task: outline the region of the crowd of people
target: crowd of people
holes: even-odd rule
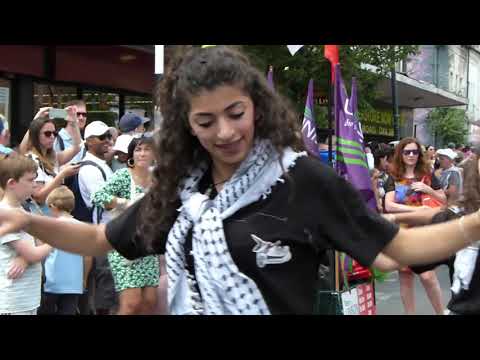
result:
[[[369,143],[374,157],[374,166],[371,170],[372,185],[376,197],[378,211],[391,220],[405,227],[422,226],[461,217],[462,214],[478,211],[479,169],[478,154],[468,146],[456,146],[451,142],[446,148],[437,150],[433,145],[422,146],[416,138],[404,138],[395,147],[382,143]],[[468,313],[478,313],[479,309],[474,294],[469,287],[475,266],[478,244],[474,243],[468,249],[467,254],[474,256],[465,261],[465,250],[440,262],[419,266],[403,267],[399,268],[400,293],[406,314],[415,314],[414,275],[418,275],[435,312],[439,314],[452,312],[463,313],[455,303],[462,289],[462,299],[471,302]],[[452,286],[452,297],[446,309],[439,282],[434,269],[443,264],[449,267],[450,279]],[[470,275],[465,279],[465,265],[468,269]],[[457,286],[462,281],[462,288]]]
[[[1,126],[0,171],[3,175],[1,208],[21,208],[27,212],[71,222],[106,223],[140,197],[150,188],[154,163],[153,142],[152,134],[146,131],[149,119],[130,112],[121,117],[117,128],[108,126],[100,121],[87,122],[88,115],[85,102],[80,99],[67,104],[66,126],[60,127],[49,115],[51,108],[41,108],[35,116],[20,145],[15,150],[8,147],[10,139],[6,123],[2,119]],[[28,313],[73,315],[78,314],[147,314],[164,313],[159,296],[165,297],[164,293],[157,291],[162,270],[159,256],[152,256],[132,262],[113,251],[106,256],[82,256],[51,247],[23,233],[20,237],[7,236],[2,238],[0,268],[2,285],[0,289],[0,314]],[[17,181],[26,175],[35,177],[27,187],[9,189],[8,181],[13,179]]]
[[[79,100],[67,105],[67,125],[59,130],[49,115],[50,108],[40,109],[18,149],[12,151],[1,137],[0,183],[0,314],[183,314],[307,314],[313,312],[320,263],[329,248],[345,252],[364,266],[373,266],[383,271],[401,270],[402,295],[406,313],[414,313],[411,284],[413,273],[418,273],[438,314],[444,310],[433,269],[455,255],[453,280],[454,295],[464,303],[476,288],[475,245],[480,233],[480,218],[476,195],[465,203],[467,188],[480,194],[477,154],[469,155],[459,169],[452,166],[451,152],[441,150],[429,156],[415,139],[403,139],[394,151],[385,145],[371,146],[372,175],[379,211],[383,216],[367,208],[357,190],[327,166],[304,150],[299,121],[289,102],[270,87],[263,76],[240,51],[223,45],[205,48],[179,46],[168,56],[165,75],[159,84],[157,98],[163,117],[162,129],[154,134],[144,132],[147,120],[130,112],[122,116],[116,130],[99,121],[88,123],[85,103]],[[453,313],[475,312],[474,307],[452,307]],[[448,220],[424,227],[441,213]],[[441,170],[440,180],[434,172],[438,155]],[[468,175],[474,166],[477,175]]]

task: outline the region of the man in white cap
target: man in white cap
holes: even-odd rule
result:
[[[109,142],[112,136],[110,132],[111,128],[101,121],[95,121],[86,126],[84,135],[87,148],[87,152],[82,162],[90,161],[99,166],[85,165],[81,167],[78,176],[79,189],[82,197],[86,205],[90,208],[92,207],[91,198],[96,191],[100,189],[113,174],[113,172],[106,162],[105,157],[109,149]],[[83,299],[84,309],[81,309],[81,313],[86,313],[86,297],[92,296],[93,288],[95,289],[95,299],[94,301],[97,314],[108,314],[110,308],[114,306],[115,300],[115,295],[113,287],[113,279],[108,264],[108,260],[106,256],[96,257],[94,266],[92,269],[93,258],[89,257],[84,258],[84,270],[85,283],[88,278],[88,296],[86,293]],[[108,213],[104,213],[100,218],[97,214],[97,209],[94,209],[92,217],[92,223],[105,223],[109,221]]]
[[[115,155],[112,161],[111,167],[114,173],[115,172],[120,169],[127,167],[128,153],[128,149],[130,144],[134,137],[130,135],[120,135],[117,139],[113,148],[113,150]]]
[[[448,204],[451,204],[457,201],[461,195],[463,191],[463,178],[461,170],[458,167],[454,166],[454,161],[458,154],[453,150],[448,148],[446,149],[441,149],[437,151],[437,155],[440,163],[440,167],[442,170],[440,181],[443,189],[447,197]]]

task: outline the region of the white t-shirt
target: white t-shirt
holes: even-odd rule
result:
[[[95,156],[88,151],[86,155],[82,161],[91,161],[96,163],[103,169],[107,179],[105,181],[100,170],[93,166],[81,166],[78,177],[79,187],[82,197],[86,205],[91,208],[92,207],[91,196],[98,190],[109,180],[113,173],[107,162]],[[109,213],[104,211],[101,223],[109,222]],[[93,220],[95,223],[96,215],[96,208],[93,214]]]
[[[45,185],[53,181],[55,177],[51,175],[46,173],[44,169],[38,156],[32,153],[29,153],[28,156],[32,158],[36,162],[38,167],[37,172],[37,176],[35,182],[41,183]],[[41,215],[49,215],[49,209],[45,202],[44,204],[31,205],[30,209],[33,213]],[[58,161],[56,161],[54,169],[55,174],[58,174],[59,170]]]
[[[18,279],[14,280],[8,279],[7,274],[11,267],[13,260],[18,256],[11,243],[18,240],[26,240],[35,245],[34,238],[28,234],[23,232],[8,234],[0,238],[0,314],[22,312],[34,310],[40,306],[41,288],[41,283],[42,267],[40,262],[28,266],[22,276]],[[7,205],[0,203],[0,208],[9,208]]]
[[[40,159],[34,154],[29,152],[28,156],[32,158],[37,164],[38,168],[37,172],[37,176],[35,180],[35,182],[40,182],[46,184],[54,180],[54,176],[51,175],[46,173],[43,166],[42,165]],[[57,174],[59,170],[58,162],[57,161],[54,168],[54,172]]]

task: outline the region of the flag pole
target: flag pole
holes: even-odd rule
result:
[[[332,113],[333,107],[333,86],[332,77],[331,74],[328,78],[328,147],[329,151],[328,158],[329,166],[333,167],[333,144],[332,140],[333,130],[333,111]]]
[[[328,165],[333,168],[333,138],[332,140],[334,130],[333,129],[333,92],[334,86],[332,73],[328,78]],[[333,266],[333,271],[331,271],[332,276],[331,285],[335,284],[335,291],[340,291],[340,285],[339,262],[339,254],[337,250],[333,250],[330,255],[330,262]]]
[[[328,128],[328,147],[329,151],[328,156],[328,162],[330,167],[333,167],[333,143],[332,139],[333,131],[333,88],[332,73],[328,78]],[[330,263],[333,267],[333,271],[331,271],[331,284],[335,286],[335,291],[339,292],[339,254],[336,250],[332,250],[330,256]],[[330,62],[327,63],[330,64]]]

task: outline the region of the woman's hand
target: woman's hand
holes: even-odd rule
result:
[[[36,115],[35,114],[34,120],[35,120],[39,118],[46,117],[49,115],[49,110],[53,108],[51,107],[44,107],[40,108]]]
[[[431,194],[433,193],[433,189],[429,186],[425,184],[422,182],[414,182],[416,183],[412,183],[411,187],[413,191],[421,192],[427,194]]]
[[[126,199],[122,198],[116,198],[116,204],[115,209],[118,210],[125,210],[128,206],[130,201]]]
[[[66,121],[74,124],[78,124],[77,111],[77,107],[75,106],[70,106],[64,109],[66,110],[68,115],[67,116]]]
[[[63,167],[60,173],[61,177],[64,178],[64,179],[72,176],[78,174],[79,171],[81,167],[81,165],[77,164],[76,165],[72,164],[70,164]]]
[[[29,264],[23,257],[19,256],[17,256],[13,261],[12,265],[10,269],[7,274],[8,279],[16,280],[22,276]]]

